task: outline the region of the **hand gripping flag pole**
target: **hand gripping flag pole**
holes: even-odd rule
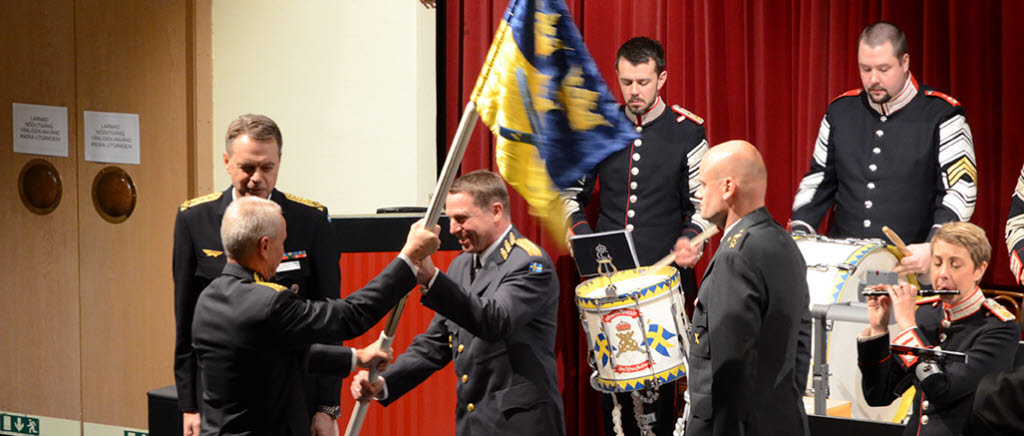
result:
[[[478,118],[475,102],[470,101],[464,111],[443,168],[439,181],[435,188],[431,202],[426,213],[424,228],[431,229],[436,224],[440,217],[441,210],[458,168],[462,160],[469,140]],[[398,323],[403,311],[408,294],[399,301],[390,314],[381,335],[380,349],[385,350],[390,349]],[[345,436],[353,436],[358,435],[366,415],[369,404],[368,400],[356,403],[345,432]],[[379,378],[379,374],[375,366],[370,368],[368,380],[372,382]]]
[[[436,223],[473,129],[479,118],[496,137],[495,154],[499,173],[523,198],[559,243],[565,232],[563,200],[559,192],[582,178],[608,156],[633,142],[638,136],[610,92],[589,52],[564,0],[511,0],[495,35],[468,103],[464,111],[425,219],[426,228],[432,228]],[[382,349],[390,346],[404,303],[404,298],[391,314],[382,338]],[[367,402],[357,404],[346,432],[346,436],[358,435],[367,407]],[[376,381],[379,375],[371,368],[369,380]]]

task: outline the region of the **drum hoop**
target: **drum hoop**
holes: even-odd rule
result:
[[[679,364],[667,369],[654,374],[620,380],[613,379],[609,379],[599,376],[597,378],[597,386],[606,392],[624,392],[644,389],[644,381],[658,378],[662,378],[661,384],[668,383],[686,375],[685,362],[680,362]]]
[[[640,296],[635,300],[640,301],[651,300],[660,295],[666,294],[672,289],[679,286],[679,272],[675,268],[665,267],[660,271],[671,268],[671,274],[662,276],[662,280],[646,287],[613,297],[585,297],[580,294],[588,294],[601,287],[609,285],[599,278],[591,279],[576,287],[576,303],[581,308],[593,309],[614,307],[618,304],[632,304],[634,296]],[[612,275],[608,282],[612,284],[616,283],[616,279],[622,280],[640,277],[647,271],[648,266],[631,270],[621,271]]]
[[[875,243],[869,243],[860,247],[848,256],[844,264],[852,266],[849,270],[838,271],[834,277],[832,283],[832,302],[840,301],[846,284],[849,279],[857,270],[862,262],[868,255],[876,251],[885,250],[885,246]]]
[[[605,314],[619,309],[631,307],[635,304],[633,299],[631,298],[634,292],[621,295],[617,297],[602,297],[595,299],[597,304],[594,306],[580,304],[579,300],[576,301],[579,309],[589,313]],[[669,287],[667,291],[650,294],[637,301],[643,306],[647,306],[650,303],[654,303],[666,298],[670,298],[672,287]]]

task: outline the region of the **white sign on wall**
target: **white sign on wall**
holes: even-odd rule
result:
[[[129,164],[141,164],[140,150],[139,115],[133,114],[84,111],[84,126],[85,160],[95,162]]]
[[[12,107],[13,129],[13,147],[15,153],[68,157],[68,120],[66,107],[13,103]]]

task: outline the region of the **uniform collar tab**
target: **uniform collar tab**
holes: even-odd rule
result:
[[[981,307],[984,301],[984,296],[977,286],[974,291],[967,298],[952,306],[943,303],[943,307],[946,319],[955,322],[961,320],[970,316],[977,312]]]
[[[876,104],[870,100],[870,94],[864,93],[871,108],[883,116],[888,116],[898,111],[906,106],[918,94],[919,86],[912,74],[908,74],[908,79],[899,94],[886,103]]]
[[[654,105],[638,118],[638,117],[628,110],[628,105],[624,105],[623,108],[628,119],[635,125],[639,125],[641,126],[646,125],[653,121],[662,115],[666,108],[666,105],[660,97],[659,95]]]

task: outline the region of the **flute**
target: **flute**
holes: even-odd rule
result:
[[[919,290],[917,295],[921,296],[952,295],[960,295],[960,290],[941,290],[929,289],[927,290]],[[866,290],[862,292],[862,295],[867,296],[887,296],[888,294],[886,290],[882,289],[875,289],[873,290]]]

